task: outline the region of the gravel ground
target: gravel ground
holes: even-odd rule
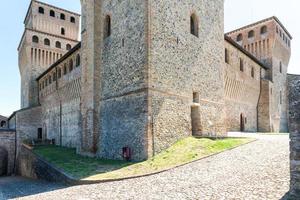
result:
[[[22,199],[35,199],[39,200],[44,199],[54,200],[61,199],[84,200],[97,199],[101,200],[106,199],[141,199],[145,200],[150,199],[175,199],[224,200],[230,199],[253,200],[278,200],[282,198],[289,189],[289,141],[288,136],[278,136],[267,135],[263,136],[258,136],[259,140],[253,143],[202,160],[170,171],[148,177],[116,182],[91,185],[62,188],[60,185],[50,184],[43,182],[33,182],[20,178],[8,178],[0,179],[0,198],[19,197]],[[5,185],[6,182],[10,186]]]

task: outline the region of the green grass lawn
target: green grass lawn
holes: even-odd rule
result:
[[[71,176],[77,179],[92,180],[102,180],[122,178],[143,175],[168,169],[214,154],[233,148],[251,141],[254,140],[247,138],[214,140],[201,138],[199,139],[192,137],[187,138],[179,141],[165,151],[146,161],[137,163],[131,162],[107,160],[83,157],[79,155],[77,155],[75,149],[66,148],[51,146],[43,146],[34,148],[34,152],[39,155]]]

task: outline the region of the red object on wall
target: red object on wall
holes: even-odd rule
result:
[[[122,152],[123,157],[126,161],[130,161],[131,159],[131,149],[128,147],[124,147],[122,150],[123,154]]]

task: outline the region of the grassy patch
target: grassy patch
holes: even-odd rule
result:
[[[164,170],[196,160],[197,160],[206,156],[221,152],[228,149],[239,146],[252,140],[244,138],[240,139],[221,139],[223,140],[199,139],[190,137],[179,141],[165,151],[146,161],[137,163],[120,161],[106,160],[83,157],[76,154],[75,149],[48,146],[42,147],[37,147],[33,150],[38,154],[46,159],[46,160],[60,168],[75,178],[89,180],[100,180],[122,178],[147,174]]]

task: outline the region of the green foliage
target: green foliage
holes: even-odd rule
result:
[[[221,152],[225,150],[233,148],[251,141],[251,139],[230,139],[214,140],[202,138],[200,139],[192,137],[188,137],[175,143],[174,145],[152,158],[146,161],[137,163],[121,161],[107,160],[78,156],[75,149],[66,148],[51,146],[38,147],[34,149],[35,152],[73,177],[78,179],[95,180],[100,180],[122,178],[143,175],[168,169],[184,164],[197,160],[201,158]]]

